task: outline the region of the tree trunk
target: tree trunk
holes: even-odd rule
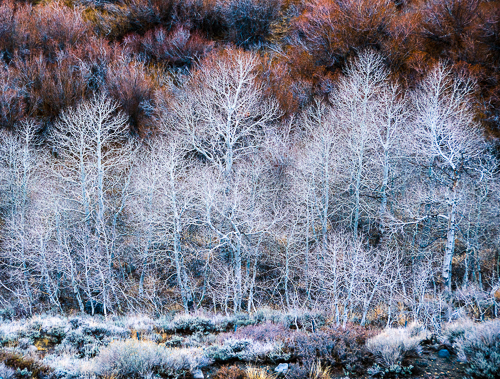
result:
[[[241,308],[242,296],[242,277],[241,266],[242,262],[241,251],[241,236],[242,235],[238,234],[237,239],[237,245],[234,251],[234,258],[235,270],[236,282],[234,296],[234,313],[239,312]]]
[[[444,258],[442,273],[444,284],[447,290],[451,292],[451,280],[452,260],[454,252],[455,244],[456,218],[457,201],[458,179],[455,179],[452,186],[451,193],[451,199],[449,208],[448,219],[447,239]]]

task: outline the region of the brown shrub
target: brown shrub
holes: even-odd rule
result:
[[[71,46],[84,45],[92,34],[90,24],[85,21],[79,8],[70,8],[57,1],[48,3],[45,5],[30,6],[32,5],[19,6],[15,14],[15,25],[16,29],[14,37],[15,47],[25,56],[28,54],[33,56],[40,51],[45,56],[54,59],[58,51],[63,50]]]
[[[125,59],[113,63],[107,73],[106,87],[110,95],[118,101],[122,109],[129,117],[129,122],[131,126],[131,132],[141,134],[150,128],[150,117],[152,116],[154,95],[155,83],[146,71],[144,64],[134,61],[129,61]]]
[[[50,63],[40,55],[29,58],[25,60],[18,58],[14,59],[14,66],[18,81],[25,90],[24,103],[26,107],[26,113],[33,117],[42,118],[51,120],[58,116],[61,111],[66,108],[75,104],[85,96],[85,86],[80,74],[80,71],[73,58],[64,53],[60,53],[55,63]]]
[[[333,73],[328,71],[325,66],[318,65],[314,57],[311,53],[296,47],[289,47],[283,55],[269,57],[268,61],[262,68],[262,80],[266,82],[265,90],[267,95],[276,99],[287,116],[293,115],[306,107],[315,96],[320,97],[326,97],[331,90],[333,81],[334,82],[339,73]]]
[[[202,37],[196,32],[191,32],[186,28],[181,26],[175,28],[171,33],[167,32],[165,28],[161,27],[149,31],[142,37],[136,34],[127,36],[123,43],[134,52],[142,59],[148,61],[153,61],[163,65],[176,67],[183,66],[191,66],[192,62],[202,57],[213,48],[213,42],[207,40]]]
[[[223,366],[217,371],[213,377],[215,379],[245,379],[247,378],[246,373],[245,371],[237,366]]]
[[[15,71],[15,70],[6,66],[0,68],[0,126],[12,129],[16,123],[24,117],[25,106],[22,100],[23,88],[20,84]]]
[[[4,351],[0,351],[0,362],[3,362],[7,366],[16,369],[24,370],[25,369],[32,373],[32,378],[38,378],[45,377],[51,370],[50,368],[37,361],[33,358],[29,357],[25,357],[18,354]]]
[[[389,27],[396,14],[396,8],[393,2],[389,0],[313,0],[308,4],[304,13],[292,21],[292,31],[298,39],[303,41],[319,65],[324,65],[331,70],[342,67],[347,58],[354,53],[365,48],[371,48],[380,49],[381,42],[389,37]]]
[[[465,60],[469,60],[467,56],[473,46],[478,28],[479,14],[478,12],[479,0],[447,0],[445,1],[432,1],[426,4],[422,12],[423,14],[419,32],[422,34],[422,49],[432,56],[446,56],[454,61]]]
[[[0,59],[4,59],[8,62],[12,57],[14,51],[15,43],[14,39],[15,27],[15,20],[14,16],[15,12],[15,4],[13,0],[7,0],[0,5]]]

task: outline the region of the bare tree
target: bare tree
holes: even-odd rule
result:
[[[95,279],[99,284],[105,313],[112,308],[110,294],[111,289],[116,301],[118,298],[112,283],[113,261],[117,252],[115,233],[116,218],[123,211],[124,193],[118,190],[116,183],[120,183],[132,156],[133,149],[127,138],[128,131],[127,118],[123,113],[117,111],[118,105],[104,94],[100,94],[62,113],[51,134],[53,148],[58,158],[54,166],[54,173],[60,182],[61,197],[67,200],[66,206],[70,207],[72,221],[77,227],[73,230],[81,235],[74,236],[73,241],[80,243],[86,264],[85,275],[89,275],[93,270],[94,280],[87,279],[87,295],[92,299],[96,290]]]
[[[330,106],[321,101],[316,99],[311,107],[308,108],[302,121],[302,125],[306,127],[308,132],[311,137],[311,143],[308,145],[304,155],[307,161],[302,169],[307,182],[312,186],[312,191],[308,191],[312,197],[309,199],[312,213],[316,215],[313,220],[319,220],[321,231],[320,243],[323,253],[327,248],[327,235],[329,227],[329,218],[332,211],[331,206],[331,201],[332,183],[338,174],[339,159],[342,147],[339,143],[339,139],[335,132],[335,128],[334,115]]]
[[[417,133],[416,138],[420,143],[417,148],[422,157],[426,161],[431,173],[437,184],[445,186],[447,190],[447,202],[448,208],[446,216],[447,222],[446,242],[443,262],[442,275],[446,288],[451,290],[451,265],[455,247],[455,236],[457,229],[457,208],[459,200],[458,194],[464,177],[476,171],[475,164],[481,156],[486,153],[484,139],[475,118],[474,112],[471,106],[474,87],[473,82],[452,77],[450,69],[440,63],[427,77],[422,83],[414,98],[416,113],[416,123]]]
[[[405,159],[404,153],[407,147],[405,142],[408,140],[407,126],[411,118],[409,102],[401,90],[398,84],[391,84],[386,82],[382,87],[378,100],[379,107],[376,113],[376,148],[375,156],[376,164],[382,172],[381,179],[377,172],[378,179],[375,184],[375,188],[379,188],[380,198],[379,216],[381,221],[383,231],[385,231],[385,220],[389,218],[388,209],[389,194],[391,189],[390,182],[395,175],[395,171],[402,166]]]
[[[362,190],[368,185],[364,180],[369,171],[368,166],[370,160],[368,155],[373,154],[374,143],[378,133],[377,124],[380,104],[379,99],[382,90],[388,82],[388,72],[385,67],[381,56],[371,51],[367,51],[360,54],[358,58],[349,63],[346,70],[346,76],[341,78],[335,92],[330,96],[330,100],[333,105],[339,134],[345,149],[345,157],[350,171],[346,174],[349,187],[349,192],[353,192],[353,204],[349,206],[349,217],[354,234],[357,235],[362,205],[361,200]]]
[[[231,250],[236,278],[234,304],[234,311],[241,309],[242,295],[242,248],[244,233],[235,217],[238,213],[239,199],[234,192],[238,184],[235,178],[237,172],[243,172],[236,169],[236,165],[251,155],[259,144],[261,129],[269,125],[279,114],[277,103],[266,99],[263,92],[263,85],[258,80],[256,70],[260,61],[256,54],[235,50],[229,50],[221,54],[214,54],[207,58],[194,74],[191,79],[179,93],[176,100],[169,105],[170,117],[166,119],[166,123],[179,130],[186,136],[192,148],[213,168],[216,182],[224,182],[223,187],[218,190],[220,196],[205,198],[210,200],[205,210],[216,211],[220,222],[215,222],[214,215],[206,213],[205,220],[210,229],[218,235],[224,245]],[[212,199],[217,199],[217,206],[212,203]]]
[[[192,311],[195,305],[195,301],[185,266],[186,255],[182,245],[183,236],[189,226],[197,222],[191,218],[194,205],[193,194],[193,186],[186,178],[190,176],[190,162],[183,158],[187,151],[180,139],[160,137],[151,143],[137,161],[134,177],[135,201],[136,205],[133,209],[139,222],[138,232],[144,234],[141,238],[143,242],[141,247],[143,258],[143,266],[147,263],[155,244],[168,246],[172,253],[174,262],[177,285],[180,292],[183,306],[186,312]],[[145,271],[144,266],[140,281],[140,291],[142,291]]]
[[[4,219],[7,225],[6,233],[3,239],[3,252],[11,263],[12,270],[10,274],[14,274],[12,285],[21,284],[20,300],[27,306],[31,314],[35,300],[30,283],[33,268],[30,263],[29,228],[29,214],[37,183],[37,166],[39,165],[38,154],[35,149],[35,141],[38,125],[32,121],[26,121],[21,124],[15,134],[4,130],[0,130],[0,161],[2,201],[1,207]]]

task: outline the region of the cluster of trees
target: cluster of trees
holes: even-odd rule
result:
[[[362,324],[382,313],[388,323],[404,314],[434,322],[464,304],[479,316],[498,309],[494,295],[500,280],[499,224],[500,209],[495,110],[496,3],[459,0],[434,2],[350,1],[136,1],[114,2],[99,1],[26,3],[10,1],[0,4],[0,52],[4,64],[0,71],[0,303],[30,313],[49,308],[63,311],[98,307],[106,313],[145,310],[160,312],[177,307],[189,311],[202,308],[218,311],[251,311],[263,305],[328,308],[339,324],[357,317]],[[415,23],[421,13],[426,15],[425,23]]]
[[[276,302],[288,307],[330,305],[339,323],[358,313],[363,324],[374,305],[385,305],[389,313],[402,300],[417,314],[429,300],[425,294],[470,284],[492,287],[498,279],[498,166],[471,108],[472,83],[453,76],[445,65],[436,66],[414,92],[406,92],[391,81],[380,54],[368,50],[349,63],[329,101],[317,100],[294,119],[281,121],[279,104],[265,96],[263,85],[257,78],[258,54],[228,49],[222,53],[210,54],[181,85],[172,85],[157,97],[154,112],[157,134],[144,139],[130,136],[126,115],[118,109],[118,103],[102,92],[62,112],[43,141],[38,133],[41,124],[24,120],[15,133],[2,130],[2,271],[3,301],[15,302],[31,311],[40,306],[84,308],[87,301],[103,303],[105,312],[149,308],[161,311],[179,303],[187,312],[200,307],[237,312]],[[461,256],[460,275],[452,275],[453,255]]]

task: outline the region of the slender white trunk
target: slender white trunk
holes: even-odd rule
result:
[[[181,293],[181,297],[185,311],[189,312],[191,307],[193,306],[193,302],[186,275],[183,271],[182,263],[181,240],[182,227],[180,213],[178,207],[177,195],[175,185],[174,167],[171,167],[169,173],[170,185],[171,203],[173,214],[173,245],[174,259],[176,270],[177,283]]]
[[[444,262],[443,263],[442,274],[445,286],[447,290],[451,290],[451,279],[452,261],[454,252],[455,244],[456,219],[457,203],[458,179],[455,177],[451,190],[451,197],[449,207],[448,217],[447,240],[445,248]]]
[[[387,192],[389,177],[389,156],[388,151],[386,148],[384,151],[383,173],[383,177],[381,191],[380,217],[382,225],[382,230],[386,229],[385,228],[385,215],[387,211]]]
[[[239,312],[241,308],[242,296],[242,277],[241,266],[242,262],[241,251],[241,234],[238,233],[237,240],[237,244],[234,250],[234,257],[235,271],[236,281],[234,297],[234,313]]]

